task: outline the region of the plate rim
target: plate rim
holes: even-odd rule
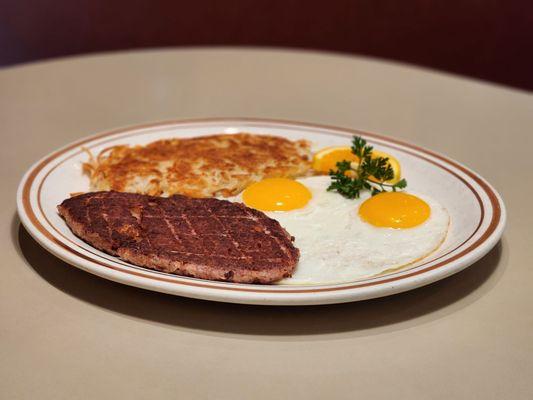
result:
[[[493,248],[501,237],[506,223],[506,209],[500,194],[480,175],[461,163],[442,154],[405,141],[384,135],[355,129],[328,125],[279,119],[236,117],[215,118],[207,118],[166,120],[128,126],[89,135],[60,147],[35,162],[24,174],[17,191],[17,210],[22,223],[31,235],[47,250],[70,264],[102,277],[130,285],[172,294],[218,301],[256,304],[283,305],[321,304],[354,301],[389,295],[413,289],[436,281],[458,272],[472,264]],[[152,275],[154,271],[147,270],[142,273],[120,270],[113,266],[103,264],[74,250],[56,238],[38,220],[33,209],[30,196],[32,187],[39,172],[60,156],[84,144],[130,132],[134,133],[149,128],[178,126],[188,124],[231,124],[243,124],[272,125],[287,129],[299,127],[334,131],[341,136],[361,135],[404,147],[437,159],[457,169],[469,177],[484,191],[492,207],[492,218],[483,235],[467,248],[448,259],[427,268],[402,275],[365,283],[354,281],[341,284],[318,285],[306,287],[276,286],[266,286],[234,284],[178,276],[174,276],[170,279]],[[452,171],[427,158],[411,153],[444,169],[468,183]],[[90,263],[100,265],[96,268],[109,267],[114,272],[97,270]],[[160,281],[149,284],[142,280],[147,279]],[[480,195],[470,188],[478,198]],[[327,136],[333,132],[324,132]],[[167,286],[172,284],[179,288]]]

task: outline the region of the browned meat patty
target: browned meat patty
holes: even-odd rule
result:
[[[58,207],[59,212],[74,233],[92,246],[137,265],[165,272],[204,279],[246,283],[270,283],[291,276],[299,257],[299,251],[292,243],[292,238],[277,222],[259,211],[248,208],[242,204],[211,198],[190,198],[179,195],[166,198],[129,193],[108,191],[83,194],[63,201]]]

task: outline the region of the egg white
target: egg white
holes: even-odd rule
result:
[[[388,270],[397,269],[417,261],[435,251],[445,239],[449,224],[449,216],[445,209],[433,199],[413,192],[431,207],[430,217],[422,224],[413,228],[399,229],[376,227],[361,220],[358,213],[359,205],[370,196],[366,193],[359,199],[349,200],[336,193],[325,191],[331,181],[328,176],[298,179],[312,192],[313,197],[306,206],[300,209],[289,211],[265,212],[269,217],[277,220],[295,239],[294,245],[300,250],[300,259],[292,277],[278,281],[279,284],[301,285],[338,283],[351,281],[380,274]],[[233,201],[242,201],[241,196],[237,196]]]

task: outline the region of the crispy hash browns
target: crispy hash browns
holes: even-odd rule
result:
[[[311,174],[311,162],[310,143],[304,140],[292,141],[281,137],[243,133],[225,134],[179,139],[160,140],[144,146],[116,146],[103,150],[96,158],[91,155],[89,161],[84,164],[84,172],[90,176],[92,191],[112,190],[124,192],[131,192],[156,196],[170,196],[176,194],[181,194],[193,197],[232,196],[239,193],[250,184],[265,178],[279,177],[294,178]]]

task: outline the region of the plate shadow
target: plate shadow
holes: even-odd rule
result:
[[[103,279],[75,268],[49,253],[37,243],[20,223],[18,217],[14,216],[11,227],[13,243],[32,270],[52,286],[71,296],[109,311],[135,318],[174,327],[218,333],[261,335],[314,335],[350,332],[367,335],[369,330],[386,331],[403,329],[445,316],[474,302],[495,285],[505,269],[506,261],[504,246],[501,242],[484,257],[466,270],[440,281],[418,289],[388,297],[358,302],[332,305],[291,307],[287,306],[257,306],[212,302],[169,295],[128,286]]]

